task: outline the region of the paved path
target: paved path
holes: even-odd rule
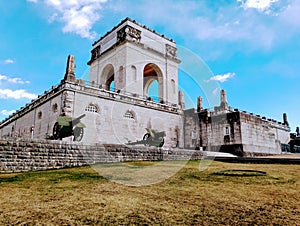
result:
[[[238,156],[228,153],[220,152],[216,152],[204,151],[204,156],[207,157],[230,157],[228,158],[232,157],[236,157]]]
[[[257,158],[275,158],[290,159],[300,159],[300,153],[295,154],[291,153],[287,153],[283,154],[276,155],[266,156],[261,156]]]

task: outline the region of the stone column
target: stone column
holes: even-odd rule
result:
[[[197,100],[197,112],[199,112],[203,109],[202,98],[200,95]]]
[[[225,90],[221,90],[220,101],[221,101],[220,106],[221,110],[228,110],[228,105],[226,96],[226,92]]]
[[[68,58],[67,62],[66,71],[64,79],[65,81],[69,81],[74,82],[76,80],[75,75],[75,56],[71,55],[69,55]]]
[[[178,94],[179,98],[179,106],[181,106],[181,109],[185,109],[184,94],[184,92],[180,90]]]
[[[289,126],[289,124],[287,118],[287,114],[285,113],[283,113],[283,121],[284,125]]]
[[[227,104],[226,91],[225,90],[221,90],[221,105],[222,103]]]

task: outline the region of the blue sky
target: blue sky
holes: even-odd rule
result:
[[[141,1],[103,0],[13,0],[5,1],[1,0],[0,6],[0,120],[5,118],[8,114],[24,105],[37,95],[42,93],[53,85],[58,84],[64,75],[67,55],[72,53],[76,58],[76,76],[82,78],[88,68],[86,63],[90,57],[91,44],[120,22],[123,18],[129,17],[176,41],[177,45],[188,49],[206,64],[210,71],[209,77],[200,75],[193,75],[202,88],[212,83],[217,83],[219,87],[227,91],[227,98],[230,106],[271,118],[282,121],[282,113],[286,111],[293,132],[300,123],[300,91],[299,85],[300,77],[300,0],[204,0],[186,1],[164,0]],[[195,101],[198,92],[185,76],[181,74],[181,88]],[[215,92],[204,95],[219,95]],[[199,90],[199,96],[204,92]]]

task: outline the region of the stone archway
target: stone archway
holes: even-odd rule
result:
[[[163,75],[159,67],[156,65],[152,63],[145,65],[143,72],[143,95],[148,98],[152,95],[154,94],[149,94],[149,89],[154,82],[157,81],[158,85],[157,90],[155,90],[155,94],[157,97],[157,101],[162,102],[163,100],[163,91],[164,93],[163,86]]]
[[[114,91],[111,89],[114,89],[115,72],[114,68],[112,64],[109,64],[105,66],[102,72],[100,81],[103,88],[107,89],[105,90],[109,90]]]

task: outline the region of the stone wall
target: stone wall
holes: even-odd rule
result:
[[[15,137],[29,139],[34,135],[35,139],[45,139],[47,135],[52,135],[52,130],[57,117],[63,113],[63,103],[62,98],[64,86],[62,83],[59,87],[54,87],[49,91],[45,91],[45,94],[41,95],[30,103],[23,107],[11,116],[0,123],[0,137]],[[32,132],[32,127],[34,127],[34,134]]]
[[[96,89],[98,92],[96,95],[79,91],[80,86],[70,84],[69,88],[74,90],[73,112],[74,118],[84,114],[87,115],[80,121],[87,126],[84,130],[84,135],[81,141],[86,144],[101,143],[126,144],[130,141],[141,140],[146,132],[145,128],[151,128],[158,131],[165,131],[166,134],[164,147],[176,147],[178,142],[179,147],[183,147],[182,124],[183,116],[181,113],[164,110],[155,105],[152,108],[149,101],[146,106],[143,100],[139,103],[132,100],[124,95],[120,94],[113,97],[98,97],[103,93]],[[90,112],[86,111],[87,107],[91,104],[97,107],[97,112]],[[180,132],[176,134],[176,129],[180,130]]]
[[[69,117],[76,118],[85,114],[81,121],[85,125],[82,142],[86,144],[103,143],[125,144],[131,141],[141,140],[146,132],[145,128],[151,127],[153,129],[166,132],[165,142],[164,147],[183,147],[183,134],[182,130],[183,118],[182,111],[174,106],[156,103],[127,94],[121,93],[113,93],[97,88],[66,81],[62,83],[56,88],[41,97],[2,123],[0,121],[0,137],[12,137],[22,139],[30,139],[30,138],[42,140],[53,135],[53,128],[59,115],[65,115]],[[95,108],[95,111],[88,110],[91,106]],[[70,136],[68,140],[73,140]]]
[[[33,140],[12,140],[2,139],[0,142],[0,172],[3,173],[20,172],[38,170],[57,169],[67,167],[90,165],[98,163],[106,163],[143,160],[178,160],[199,159],[203,156],[203,152],[180,149],[164,149],[151,147],[116,145],[106,144],[84,145],[76,143],[68,143],[61,141]]]
[[[278,135],[279,132],[275,130],[277,130],[270,122],[258,116],[252,115],[242,112],[240,114],[241,127],[243,147],[244,152],[260,154],[260,153],[265,154],[281,154],[281,143],[285,143],[285,141],[281,139]],[[289,137],[289,130],[282,127],[281,131]]]

